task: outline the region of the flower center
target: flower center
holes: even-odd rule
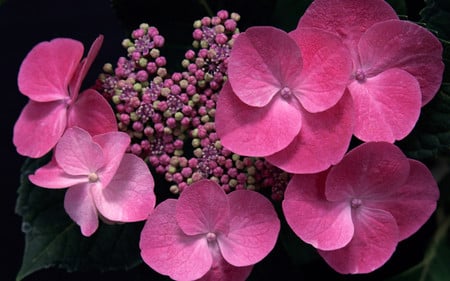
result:
[[[99,179],[98,175],[94,172],[93,172],[89,174],[88,177],[89,182],[94,183],[92,182],[97,182]]]
[[[212,242],[216,241],[216,237],[217,238],[215,233],[211,232],[208,232],[206,235],[207,240],[208,242]]]
[[[351,207],[353,208],[357,208],[361,206],[362,204],[362,200],[357,198],[352,198],[351,203]]]
[[[358,82],[362,83],[366,81],[366,77],[365,73],[361,70],[357,70],[355,74],[355,78]]]
[[[285,87],[282,90],[281,88],[281,93],[280,91],[282,97],[285,99],[289,99],[291,97],[292,93],[293,92],[289,89],[291,88]]]

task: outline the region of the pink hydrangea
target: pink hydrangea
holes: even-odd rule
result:
[[[146,263],[159,273],[170,276],[173,280],[245,280],[250,273],[253,265],[263,259],[273,248],[276,242],[280,227],[280,223],[276,213],[270,201],[262,195],[256,192],[248,190],[239,190],[226,194],[218,184],[210,180],[201,180],[185,188],[178,200],[168,199],[158,205],[148,219],[142,231],[140,243],[141,255]]]
[[[18,83],[20,92],[29,97],[29,101],[22,111],[14,127],[13,142],[19,154],[34,158],[42,157],[53,148],[67,127],[78,126],[87,130],[93,135],[117,130],[114,113],[106,100],[97,92],[90,89],[86,90],[78,97],[79,91],[82,83],[100,48],[103,41],[103,36],[99,36],[92,45],[86,58],[82,59],[84,48],[80,42],[72,39],[58,38],[48,42],[42,42],[35,46],[28,54],[21,65],[18,76]]]
[[[398,16],[389,4],[382,0],[315,0],[308,8],[298,23],[298,28],[312,27],[322,29],[338,35],[349,49],[352,55],[353,65],[352,78],[348,88],[353,99],[355,111],[355,122],[354,135],[364,141],[383,141],[392,142],[402,139],[409,134],[417,122],[421,108],[433,98],[441,84],[444,67],[442,59],[442,45],[436,37],[426,29],[410,21],[399,20]]]
[[[81,227],[82,234],[86,236],[92,235],[98,227],[98,216],[108,222],[132,222],[145,220],[155,206],[154,181],[148,167],[142,159],[134,155],[125,152],[130,142],[129,136],[122,132],[109,132],[91,137],[88,132],[78,127],[72,127],[67,130],[56,145],[52,161],[39,169],[33,174],[29,176],[30,181],[36,185],[47,188],[68,188],[64,201],[64,207],[69,216]]]
[[[349,52],[342,43],[339,37],[329,32],[313,28],[298,29],[289,34],[274,27],[251,27],[237,37],[230,55],[228,73],[230,82],[225,85],[219,96],[215,118],[217,132],[223,146],[240,155],[265,157],[270,162],[288,172],[297,173],[309,173],[321,171],[338,162],[346,152],[353,132],[353,111],[351,98],[345,91],[350,78],[352,65]]]
[[[301,239],[318,249],[319,253],[332,268],[341,273],[368,273],[382,266],[392,255],[398,243],[412,235],[427,221],[436,208],[439,192],[435,179],[425,165],[415,160],[408,159],[397,146],[386,142],[369,142],[361,145],[348,152],[340,163],[321,173],[305,175],[294,175],[287,188],[282,206],[288,224]]]

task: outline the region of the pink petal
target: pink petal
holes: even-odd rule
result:
[[[346,201],[338,202],[331,202],[326,199],[324,192],[326,179],[328,171],[315,174],[299,174],[293,176],[287,187],[282,204],[283,212],[288,224],[298,237],[316,248],[324,250],[333,250],[344,247],[352,239],[354,232],[354,226],[352,220],[350,204]]]
[[[118,130],[117,125],[116,118],[112,109],[108,102],[96,91],[92,89],[88,89],[81,94],[73,105],[69,108],[68,119],[68,127],[78,126],[88,131],[92,136]]]
[[[409,176],[404,184],[396,188],[391,187],[388,194],[381,200],[367,202],[367,205],[373,208],[376,207],[390,212],[396,220],[399,230],[399,241],[407,238],[416,232],[430,217],[436,208],[436,203],[439,197],[439,189],[433,176],[426,166],[422,163],[414,160],[409,160],[410,168]]]
[[[211,268],[202,278],[198,279],[198,281],[227,281],[231,280],[236,281],[246,281],[253,268],[253,265],[250,266],[238,267],[231,265],[227,262],[220,256],[219,260],[214,262]]]
[[[353,132],[353,107],[350,95],[347,92],[338,103],[333,107],[326,111],[314,114],[303,111],[302,114],[303,121],[301,130],[297,137],[284,149],[272,155],[265,157],[269,162],[288,172],[295,173],[314,173],[322,171],[339,162],[347,151]]]
[[[230,205],[230,229],[228,234],[222,234],[218,236],[217,240],[222,254],[225,260],[232,265],[237,266],[246,266],[254,264],[258,262],[268,255],[275,245],[280,228],[280,222],[273,206],[269,200],[261,194],[254,191],[244,190],[238,190],[228,194]]]
[[[230,207],[227,196],[221,187],[216,183],[209,180],[201,180],[192,184],[181,193],[177,205],[177,210],[175,216],[179,226],[185,234],[190,235],[205,234],[209,232],[215,232],[228,233],[230,216]]]
[[[59,141],[55,149],[55,158],[59,166],[68,174],[76,176],[81,175],[88,175],[96,171],[105,164],[105,160],[102,149],[97,143],[93,142],[92,137],[83,129],[77,127],[73,127],[66,130],[66,131]]]
[[[102,147],[103,153],[105,160],[105,164],[98,172],[102,182],[105,186],[109,184],[110,181],[114,176],[131,141],[129,135],[123,132],[110,132],[108,133],[101,134],[93,137],[93,141]]]
[[[326,183],[326,198],[331,201],[340,201],[348,199],[356,198],[364,200],[379,200],[389,194],[391,194],[391,190],[401,186],[407,178],[410,172],[408,160],[400,149],[396,146],[392,144],[384,142],[371,142],[362,144],[347,153],[340,163],[331,168]]]
[[[422,93],[422,103],[423,105],[430,101],[437,92],[441,84],[444,67],[442,59],[443,48],[439,40],[429,31],[425,28],[411,22],[396,20],[390,20],[373,25],[362,37],[358,46],[362,66],[370,73],[377,74],[389,68],[400,68],[407,71],[417,79],[420,85]]]
[[[91,196],[90,190],[93,184],[87,183],[74,186],[70,188],[66,191],[64,202],[64,207],[67,213],[71,218],[74,221],[80,226],[82,234],[85,236],[90,236],[97,230],[98,226],[98,218],[97,211]]]
[[[39,102],[29,101],[22,111],[14,127],[13,142],[19,154],[33,158],[37,158],[41,157],[50,151],[56,144],[62,135],[66,127],[67,121],[67,116],[66,105],[61,101],[47,102],[43,103]]]
[[[294,96],[287,100],[277,96],[273,98],[271,102],[264,107],[251,107],[242,102],[233,92],[229,83],[226,83],[220,93],[216,108],[215,123],[217,133],[221,140],[222,145],[226,147],[230,150],[241,155],[262,156],[266,156],[274,153],[286,147],[294,138],[298,133],[302,124],[302,118],[299,104]]]
[[[268,27],[250,27],[235,40],[229,60],[228,68],[229,80],[233,89],[238,97],[246,104],[250,106],[264,106],[268,104],[273,97],[285,87],[293,89],[296,85],[290,83],[300,75],[302,68],[302,60],[300,50],[292,38],[285,32],[279,29],[266,26]]]
[[[82,60],[77,69],[77,71],[70,82],[69,87],[72,99],[77,101],[77,96],[80,90],[81,85],[98,53],[102,45],[103,41],[103,35],[99,35],[96,39],[92,44],[88,53],[87,57]]]
[[[314,0],[300,19],[297,27],[314,27],[326,30],[338,34],[344,41],[346,45],[350,47],[351,51],[356,55],[357,44],[363,33],[375,23],[392,19],[398,19],[396,12],[389,4],[382,0],[370,0],[366,1],[356,0]]]
[[[35,171],[35,173],[28,176],[29,180],[34,184],[41,187],[50,188],[66,188],[78,184],[87,182],[87,177],[83,175],[84,176],[74,176],[66,174],[63,169],[58,166],[54,157],[53,157],[51,161],[47,164],[41,167]]]
[[[195,236],[186,236],[176,222],[175,214],[177,203],[176,199],[168,199],[158,205],[154,211],[148,218],[141,233],[140,242],[141,255],[145,263],[153,269],[161,274],[168,275],[175,280],[195,280],[206,274],[211,267],[213,262],[206,238]]]
[[[374,141],[384,141],[393,143],[394,141],[403,139],[411,132],[415,125],[420,114],[421,104],[421,94],[419,85],[416,79],[412,75],[405,71],[397,68],[393,68],[383,72],[376,76],[368,78],[363,82],[354,81],[348,87],[353,98],[356,115],[354,135],[361,140],[365,142]]]
[[[83,44],[75,40],[64,38],[58,38],[48,42],[42,42],[36,45],[27,55],[21,65],[18,76],[18,83],[20,91],[34,101],[45,102],[65,99],[69,98],[68,87],[69,83],[73,76],[82,57],[84,50]]]
[[[153,209],[155,205],[155,196],[153,192],[154,183],[153,178],[145,162],[140,158],[131,154],[125,154],[119,167],[116,174],[107,186],[97,186],[101,188],[92,189],[92,195],[98,210],[103,216],[109,220],[119,222],[131,222],[145,220]]]
[[[340,100],[344,93],[350,79],[353,66],[350,54],[348,50],[337,35],[315,28],[298,28],[289,34],[296,42],[301,50],[303,61],[303,66],[302,75],[297,78],[297,96],[306,110],[313,113],[323,111],[333,106]]]
[[[395,250],[397,245],[398,231],[395,219],[387,212],[375,209],[363,209],[358,211],[354,220],[355,226],[355,232],[354,237],[346,247],[331,251],[323,251],[319,250],[319,253],[333,269],[342,274],[361,274],[371,272],[379,268],[389,260]]]

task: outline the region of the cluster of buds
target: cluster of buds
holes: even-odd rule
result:
[[[246,157],[238,155],[223,147],[215,131],[214,118],[217,98],[221,89],[227,78],[227,62],[234,40],[239,33],[237,26],[240,15],[222,10],[213,17],[205,17],[194,22],[193,41],[193,48],[186,52],[182,64],[184,71],[174,73],[170,75],[165,67],[167,62],[165,57],[161,55],[160,49],[164,44],[164,37],[160,35],[157,28],[144,23],[131,33],[131,38],[123,40],[122,45],[127,51],[127,57],[120,57],[115,67],[111,64],[104,64],[103,72],[98,78],[96,87],[111,103],[116,114],[119,130],[126,132],[131,136],[132,142],[129,151],[143,158],[156,173],[163,174],[166,180],[171,184],[170,191],[177,195],[188,185],[201,179],[209,179],[219,183],[226,192],[238,189],[250,189],[269,192],[274,200],[281,200],[290,175],[273,166],[262,158]]]

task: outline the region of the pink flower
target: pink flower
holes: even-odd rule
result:
[[[35,158],[43,156],[53,148],[67,127],[76,126],[82,127],[94,135],[117,130],[114,113],[106,100],[97,92],[90,89],[85,91],[78,97],[81,84],[98,52],[103,40],[103,36],[99,36],[93,44],[86,58],[82,59],[84,49],[81,43],[72,39],[58,38],[48,42],[42,42],[35,46],[28,54],[21,65],[18,76],[19,91],[30,98],[20,115],[14,127],[13,141],[19,154]]]
[[[281,30],[271,27],[253,27],[240,34],[234,43],[229,60],[229,83],[225,85],[219,96],[215,118],[217,132],[224,147],[236,153],[243,155],[264,157],[273,164],[288,172],[297,173],[308,173],[321,171],[338,162],[347,150],[353,130],[352,102],[345,90],[351,75],[351,60],[348,51],[337,36],[328,32],[312,28],[298,29],[288,34]]]
[[[386,141],[392,143],[403,138],[411,132],[418,119],[421,107],[430,101],[438,90],[441,84],[444,67],[442,59],[442,45],[436,37],[426,29],[412,22],[400,20],[393,9],[385,1],[379,0],[362,1],[358,0],[315,0],[308,8],[305,13],[299,21],[298,28],[313,27],[332,32],[340,36],[352,54],[353,64],[352,80],[348,87],[353,99],[355,111],[355,124],[354,135],[364,141]]]
[[[36,185],[48,188],[68,188],[65,196],[64,205],[66,211],[69,215],[81,228],[82,235],[91,236],[98,227],[98,216],[106,221],[113,222],[132,222],[145,220],[155,205],[155,196],[153,192],[154,183],[153,178],[146,164],[141,158],[125,152],[130,142],[129,136],[122,132],[111,132],[91,137],[87,131],[77,127],[72,127],[67,130],[56,145],[52,162],[38,169],[34,174],[29,176],[30,181]]]
[[[280,227],[280,223],[276,213],[269,200],[257,192],[246,190],[236,190],[227,195],[219,185],[209,180],[201,180],[185,188],[178,200],[169,199],[159,204],[149,217],[142,232],[140,241],[141,255],[148,265],[161,274],[168,275],[175,280],[195,280],[201,278],[201,280],[245,280],[250,273],[253,265],[263,259],[274,247]]]
[[[285,199],[282,204],[284,214],[289,225],[301,239],[319,249],[319,253],[332,268],[341,273],[368,273],[382,266],[392,255],[399,241],[406,239],[418,230],[429,218],[435,209],[439,194],[437,185],[431,173],[422,163],[407,158],[396,145],[385,142],[374,142],[363,144],[347,153],[340,163],[321,173],[306,175],[294,175],[285,192]]]

